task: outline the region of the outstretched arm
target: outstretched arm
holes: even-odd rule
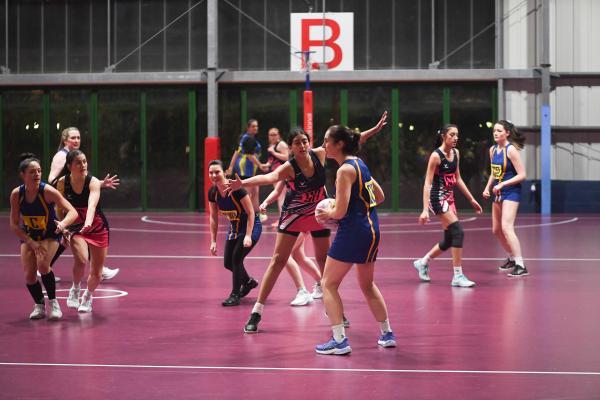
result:
[[[379,132],[380,132],[387,123],[387,110],[386,112],[385,110],[380,119],[376,125],[370,129],[361,133],[360,143],[361,145],[365,143],[367,139]]]

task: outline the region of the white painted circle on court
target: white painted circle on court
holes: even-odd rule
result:
[[[105,299],[122,297],[128,295],[128,292],[123,291],[114,289],[97,289],[94,291],[93,300],[101,299]],[[66,292],[68,293],[70,289],[56,289],[56,292]],[[98,291],[99,292],[113,293],[112,294],[98,295]],[[56,296],[57,299],[67,299],[67,297]],[[84,289],[82,288],[82,294]],[[45,290],[44,292],[45,296],[46,294]]]

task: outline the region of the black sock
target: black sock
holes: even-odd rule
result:
[[[55,276],[52,270],[49,273],[41,275],[42,281],[46,290],[49,299],[51,300],[55,299],[56,295],[55,296],[56,287]]]
[[[54,264],[62,254],[65,251],[66,247],[61,244],[58,248],[50,264],[52,267]]]
[[[37,281],[33,284],[28,284],[26,285],[33,299],[36,304],[44,304],[44,297],[42,289],[40,282],[36,280]]]

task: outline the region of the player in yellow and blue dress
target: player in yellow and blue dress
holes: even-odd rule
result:
[[[514,223],[517,213],[521,195],[521,183],[526,177],[526,172],[520,158],[519,151],[523,146],[525,139],[518,131],[511,121],[501,120],[494,125],[493,133],[496,144],[489,149],[491,168],[491,173],[483,194],[483,198],[490,198],[490,188],[494,195],[494,202],[492,208],[492,229],[502,246],[508,252],[508,257],[505,263],[498,268],[502,270],[511,270],[508,276],[513,277],[526,276],[528,272],[523,261],[520,242],[514,230]]]
[[[225,216],[230,222],[224,249],[224,267],[232,272],[232,290],[228,298],[222,302],[222,306],[235,306],[240,304],[240,299],[245,296],[254,288],[258,286],[258,282],[249,276],[244,266],[243,261],[259,240],[262,230],[261,222],[254,212],[248,192],[244,189],[237,190],[228,195],[224,195],[226,179],[224,175],[223,166],[221,160],[214,160],[209,163],[209,177],[213,185],[208,192],[211,240],[210,250],[213,255],[217,255],[217,244],[216,239],[218,224],[218,214]]]
[[[35,303],[30,319],[42,319],[46,314],[44,297],[41,285],[35,273],[39,271],[49,299],[50,314],[49,319],[53,320],[60,319],[62,315],[56,296],[56,286],[54,274],[50,266],[50,262],[57,248],[61,232],[77,219],[77,212],[71,205],[55,188],[41,181],[41,169],[39,160],[31,153],[26,153],[21,156],[19,168],[20,175],[24,183],[12,191],[10,197],[10,228],[21,241],[20,249],[22,266],[25,274],[26,285]],[[57,221],[54,204],[68,211],[62,221]]]
[[[340,284],[353,265],[356,264],[359,284],[362,291],[376,320],[380,323],[381,334],[377,343],[383,347],[396,347],[396,341],[390,326],[386,305],[383,297],[373,280],[375,262],[377,254],[380,236],[376,206],[384,200],[384,194],[380,186],[372,177],[369,170],[363,161],[355,156],[359,149],[360,135],[344,126],[336,125],[329,128],[325,135],[324,147],[328,158],[336,160],[340,166],[336,178],[336,205],[330,210],[318,210],[320,217],[340,220],[336,236],[328,252],[322,283],[324,292],[323,298],[332,327],[333,336],[328,342],[314,347],[318,354],[334,354],[338,355],[350,353],[351,349],[343,324],[343,306],[338,290]]]

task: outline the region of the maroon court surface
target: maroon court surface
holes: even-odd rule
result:
[[[438,221],[419,227],[416,214],[381,214],[382,237],[375,278],[385,297],[399,347],[386,350],[377,346],[378,326],[371,315],[351,271],[340,290],[351,326],[347,331],[353,351],[350,356],[324,356],[315,354],[313,345],[326,341],[331,333],[320,299],[305,307],[289,307],[296,290],[284,271],[265,308],[258,335],[243,334],[243,327],[258,293],[254,289],[239,307],[225,308],[220,304],[230,291],[230,273],[222,267],[222,257],[210,256],[207,218],[204,214],[144,213],[107,213],[111,227],[111,245],[107,265],[122,269],[117,277],[100,285],[91,315],[80,315],[66,307],[65,299],[70,283],[71,254],[68,250],[55,267],[56,274],[64,279],[58,286],[64,317],[59,322],[27,320],[33,304],[24,284],[18,253],[18,241],[9,230],[7,213],[0,215],[0,383],[0,399],[16,399],[287,399],[600,399],[600,215],[556,215],[546,218],[535,215],[520,215],[516,224],[530,276],[512,279],[496,269],[505,255],[491,234],[490,215],[461,214],[465,229],[464,273],[478,284],[473,289],[452,288],[449,252],[431,264],[432,283],[420,283],[411,261],[423,255],[442,236]],[[272,253],[276,233],[267,228],[245,264],[251,275],[260,280]],[[305,274],[306,286],[314,284]],[[223,249],[220,232],[219,251]]]

